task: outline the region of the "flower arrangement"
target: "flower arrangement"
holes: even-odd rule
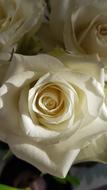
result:
[[[106,58],[107,44],[107,2],[104,0],[104,2],[93,0],[66,0],[34,0],[18,0],[8,0],[6,1],[0,1],[0,140],[7,143],[12,153],[22,160],[26,161],[39,169],[43,174],[47,173],[57,177],[65,177],[71,166],[75,163],[86,161],[97,161],[107,163],[106,155],[107,131],[107,62]]]

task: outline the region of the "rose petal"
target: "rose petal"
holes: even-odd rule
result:
[[[59,58],[64,65],[71,70],[71,71],[76,73],[76,72],[84,75],[84,74],[94,78],[102,84],[103,87],[104,85],[104,68],[103,63],[107,64],[105,63],[107,62],[103,60],[96,56],[93,56],[89,57],[91,56],[80,55],[64,54],[65,55],[61,55]]]
[[[0,110],[0,117],[2,116],[4,119],[8,124],[7,126],[6,124],[6,128],[8,128],[8,130],[12,130],[16,133],[21,133],[19,125],[19,116],[18,105],[17,103],[20,92],[20,90],[19,90],[22,85],[27,85],[34,77],[34,73],[31,71],[23,73],[25,72],[23,72],[21,73],[16,76],[10,77],[12,78],[5,83],[7,84],[2,85],[2,87],[0,89],[0,95],[2,103],[2,106]],[[12,116],[12,114],[14,116],[14,120]]]
[[[99,117],[91,123],[89,124],[86,125],[88,126],[78,129],[75,134],[71,137],[67,139],[69,140],[66,140],[66,149],[70,148],[71,146],[74,149],[78,149],[79,147],[79,149],[84,147],[88,144],[94,139],[105,132],[106,132],[107,128],[107,120],[105,121],[103,120]],[[61,142],[63,148],[63,146],[64,142],[65,141]],[[59,144],[60,146],[60,143]]]
[[[26,141],[22,141],[22,139],[15,137],[10,136],[9,138],[8,136],[8,140],[10,147],[10,148],[15,155],[24,160],[32,164],[44,173],[48,173],[55,176],[61,177],[65,177],[67,173],[75,159],[79,152],[79,149],[74,150],[76,149],[69,150],[69,151],[64,148],[64,146],[62,147],[61,145],[57,147],[57,145],[53,146],[53,145],[48,146],[44,146],[40,147],[36,144],[28,144],[30,143]]]
[[[37,77],[38,78],[43,75],[47,73],[47,72],[56,71],[59,69],[63,68],[64,67],[63,63],[56,58],[46,54],[42,54],[33,56],[25,56],[17,54],[14,54],[11,62],[10,65],[6,78],[7,79],[16,74],[21,72],[28,71],[32,71],[36,73]]]
[[[95,161],[105,163],[107,163],[107,154],[106,156],[107,148],[107,134],[106,132],[102,134],[97,135],[99,136],[97,137],[91,141],[90,142],[88,145],[81,150],[76,160],[75,159],[75,163],[89,161]]]
[[[33,144],[33,145],[17,137],[10,137],[8,135],[8,140],[10,147],[14,154],[15,154],[20,158],[25,160],[32,164],[38,168],[44,173],[49,173],[56,176],[63,177],[65,176],[73,163],[80,150],[79,151],[79,147],[83,146],[85,141],[85,143],[93,139],[91,137],[96,138],[94,137],[102,132],[100,131],[107,130],[106,123],[105,124],[98,120],[98,121],[94,123],[94,125],[88,127],[87,129],[79,131],[78,133],[74,135],[73,140],[72,138],[67,141],[59,143],[55,145],[39,146],[37,144]],[[101,127],[101,122],[102,124],[102,128],[98,127],[97,128],[98,122]],[[94,131],[92,130],[93,128],[94,130]]]

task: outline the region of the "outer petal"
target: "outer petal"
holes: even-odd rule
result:
[[[56,176],[61,177],[65,177],[68,171],[79,153],[81,147],[82,147],[91,140],[95,138],[97,134],[100,134],[104,129],[106,132],[107,128],[106,123],[105,124],[100,122],[100,120],[98,120],[98,121],[94,123],[86,129],[79,130],[78,133],[74,134],[71,138],[65,141],[61,142],[57,144],[43,145],[35,144],[32,139],[31,141],[24,139],[14,136],[9,136],[8,134],[7,141],[9,144],[11,149],[15,155],[22,159],[23,159],[32,164],[38,168],[44,173],[49,173]],[[97,126],[99,122],[99,127],[97,127]]]
[[[79,149],[76,149],[66,150],[64,146],[62,148],[61,144],[57,146],[57,144],[55,145],[43,146],[41,147],[36,144],[30,143],[17,137],[10,136],[10,138],[8,135],[8,140],[10,147],[10,148],[15,155],[24,160],[32,164],[44,173],[48,173],[55,176],[61,177],[65,177],[75,159],[79,152]]]
[[[87,75],[94,78],[104,86],[104,71],[103,60],[101,60],[96,56],[87,56],[67,54],[66,54],[59,56],[59,60],[61,60],[64,65],[69,68],[72,72],[79,73],[85,75]]]
[[[77,133],[75,133],[71,140],[70,141],[70,142],[74,148],[80,147],[79,148],[87,145],[88,142],[89,144],[92,140],[93,139],[94,139],[100,135],[107,131],[107,121],[102,120],[99,116],[98,118],[91,123],[77,131]]]
[[[6,80],[12,76],[16,75],[17,74],[22,72],[31,71],[35,72],[35,73],[37,76],[37,78],[43,75],[48,72],[56,71],[64,67],[63,63],[56,58],[46,54],[41,54],[33,56],[25,56],[17,54],[14,54],[13,58],[10,64],[9,71],[8,69],[7,75],[5,80]]]
[[[18,111],[18,105],[17,103],[18,97],[20,93],[20,86],[25,85],[34,79],[34,73],[30,71],[28,72],[22,73],[18,75],[17,76],[16,78],[14,77],[9,80],[8,80],[7,84],[2,85],[2,87],[0,89],[0,97],[1,101],[0,114],[0,120],[4,121],[3,124],[4,128],[6,128],[6,129],[19,134],[20,133],[21,135],[21,131],[19,123],[19,119],[20,115]],[[12,115],[13,116],[14,114],[14,119],[13,119]],[[1,129],[2,127],[0,123]]]
[[[87,161],[96,161],[100,162],[107,163],[107,132],[105,133],[104,133],[100,135],[98,135],[98,137],[92,140],[87,146],[82,149],[77,158],[75,162],[75,163]]]

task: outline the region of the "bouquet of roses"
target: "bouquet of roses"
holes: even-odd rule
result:
[[[106,153],[107,147],[107,62],[107,0],[102,1],[98,0],[45,0],[1,0],[0,3],[0,140],[8,144],[10,149],[16,156],[38,168],[41,172],[50,174],[59,177],[65,177],[72,164],[85,161],[96,161],[107,162],[107,157]]]

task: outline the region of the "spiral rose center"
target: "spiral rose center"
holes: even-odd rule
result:
[[[29,112],[33,121],[36,122],[38,122],[38,124],[44,126],[42,127],[48,128],[52,130],[62,130],[66,128],[65,122],[66,123],[67,121],[67,125],[71,119],[73,122],[74,116],[73,112],[74,114],[75,90],[68,84],[70,83],[66,83],[54,81],[49,81],[48,83],[45,81],[40,81],[40,80],[34,85],[33,83],[33,88],[30,89],[29,92],[28,100]]]
[[[35,97],[33,103],[33,108],[36,113],[39,113],[39,115],[44,114],[54,116],[52,115],[56,115],[62,112],[64,108],[64,101],[65,97],[63,93],[61,88],[57,85],[49,83],[50,84],[43,85],[45,86],[40,87],[35,95]]]
[[[46,108],[50,110],[55,108],[57,104],[57,102],[52,98],[47,96],[43,98],[43,101],[42,101]]]

